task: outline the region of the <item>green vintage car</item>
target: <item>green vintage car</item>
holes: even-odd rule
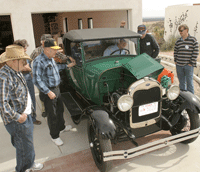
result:
[[[200,101],[196,96],[189,92],[180,90],[178,86],[173,85],[173,73],[164,68],[157,60],[152,58],[146,54],[140,54],[140,39],[141,35],[129,30],[120,28],[97,28],[95,29],[72,30],[65,34],[63,38],[64,49],[66,54],[72,56],[76,61],[76,65],[70,69],[65,71],[61,74],[62,82],[61,86],[62,96],[65,104],[68,109],[75,124],[79,124],[82,119],[88,119],[88,134],[89,144],[95,162],[100,171],[109,171],[112,167],[112,160],[121,159],[126,159],[179,142],[186,143],[192,142],[199,136],[199,124]],[[173,136],[148,144],[140,146],[137,143],[137,138],[142,137],[159,131],[162,130],[169,130]],[[112,151],[112,145],[128,139],[133,143],[133,148],[128,150],[122,150]]]

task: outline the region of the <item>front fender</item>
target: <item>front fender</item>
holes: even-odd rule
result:
[[[184,109],[189,109],[193,112],[196,113],[200,113],[200,102],[199,100],[195,95],[188,91],[180,91],[180,95],[184,100],[185,98],[184,107],[182,106]]]
[[[115,126],[113,122],[109,117],[108,113],[106,111],[102,110],[94,110],[91,115],[91,116],[94,120],[95,121],[95,125],[99,133],[100,134],[105,137],[109,139],[114,138],[115,134],[116,127]]]

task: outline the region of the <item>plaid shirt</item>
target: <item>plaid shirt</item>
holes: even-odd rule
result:
[[[6,65],[0,69],[0,113],[4,123],[4,125],[6,125],[13,121],[18,121],[20,117],[20,116],[24,111],[26,109],[27,103],[28,89],[26,85],[26,82],[21,72],[17,72],[8,66]]]
[[[37,86],[40,91],[46,94],[48,94],[50,90],[49,88],[51,87],[55,87],[59,85],[60,83],[60,77],[58,68],[53,58],[49,59],[44,53],[41,53],[33,62],[33,83]]]
[[[44,51],[44,50],[43,46],[39,46],[41,47],[36,48],[32,53],[30,56],[32,60],[33,60]],[[68,56],[67,56],[62,53],[58,51],[55,56],[56,57],[62,60],[63,61],[67,60],[68,58]]]

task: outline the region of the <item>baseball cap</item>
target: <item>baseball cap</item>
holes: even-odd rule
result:
[[[138,33],[143,35],[144,33],[145,35],[146,30],[146,26],[144,25],[139,25],[138,28]]]
[[[41,37],[41,41],[45,41],[47,38],[51,38],[53,37],[49,34],[43,34]]]
[[[46,39],[44,43],[44,47],[49,47],[53,49],[60,49],[62,48],[58,46],[56,41],[54,40],[56,39],[51,38],[47,38],[49,39]]]

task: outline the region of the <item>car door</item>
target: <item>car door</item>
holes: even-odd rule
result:
[[[76,43],[73,47],[73,43],[71,47],[72,57],[73,58],[76,60],[76,65],[69,70],[69,76],[71,80],[71,83],[75,90],[76,90],[86,98],[89,98],[87,91],[85,82],[84,67],[84,52],[82,47],[82,43]]]

